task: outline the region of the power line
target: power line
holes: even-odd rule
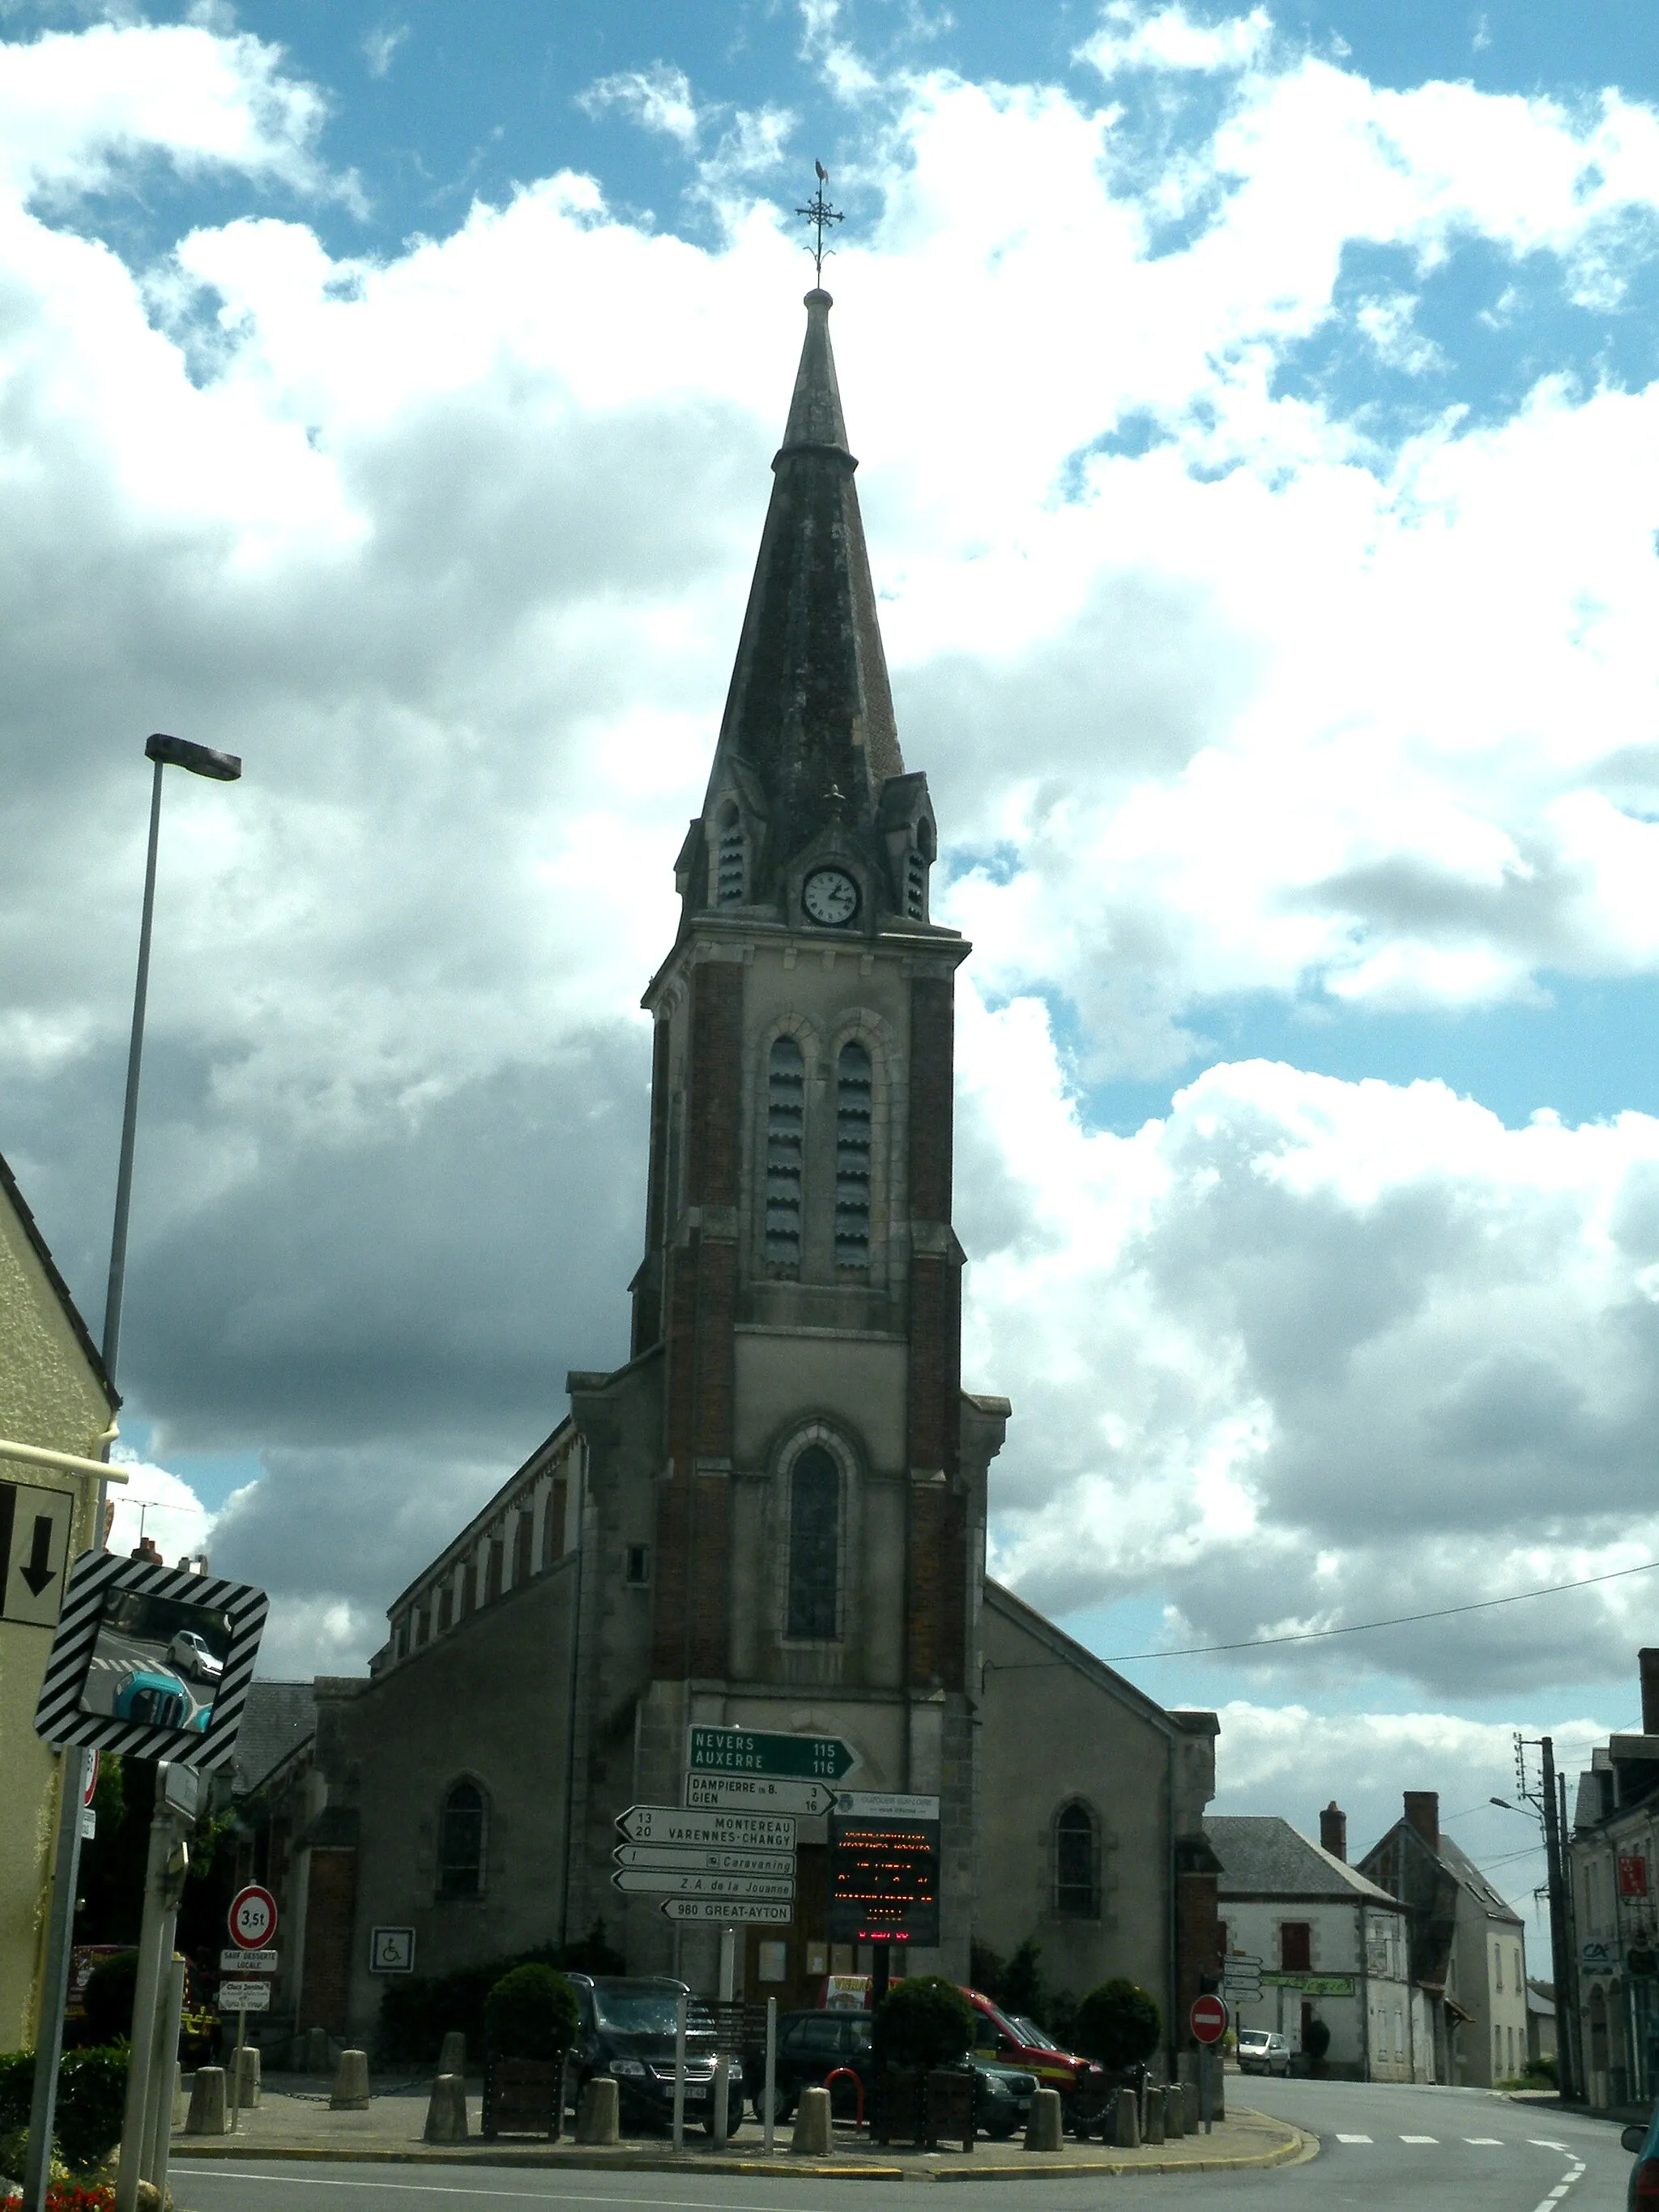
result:
[[[1492,1599],[1346,1626],[1244,1640],[1109,1656],[1106,1664],[1120,1664],[1127,1662],[1259,1649],[1366,1632],[1396,1626],[1409,1625],[1498,1607],[1535,1598],[1595,1585],[1658,1569],[1659,1559],[1559,1584],[1544,1586]]]

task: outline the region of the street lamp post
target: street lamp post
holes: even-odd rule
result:
[[[76,1747],[65,1748],[46,1966],[42,1979],[23,2198],[24,2212],[45,2212],[66,1996],[88,1754]],[[242,775],[240,757],[156,732],[147,739],[144,754],[154,764],[147,860],[112,1245],[101,1345],[102,1364],[112,1385],[116,1373],[125,1266],[137,1104],[150,952],[164,767],[171,764],[216,781],[234,781]],[[106,1485],[100,1481],[96,1497],[94,1542],[102,1541]],[[149,2026],[134,2020],[134,2045]]]

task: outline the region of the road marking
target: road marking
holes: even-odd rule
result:
[[[1339,2143],[1350,2144],[1371,2144],[1374,2139],[1371,2136],[1364,2134],[1345,2134],[1338,2133],[1335,2139]]]
[[[1467,2138],[1463,2139],[1467,2144],[1478,2147],[1503,2147],[1503,2139],[1485,2137],[1483,2138]]]
[[[1565,2144],[1549,2139],[1527,2139],[1532,2147],[1546,2148],[1558,2152],[1565,2157],[1570,2157],[1575,2155]]]
[[[545,2204],[576,2203],[649,2209],[649,2212],[739,2212],[737,2206],[722,2207],[714,2199],[684,2200],[567,2192],[419,2183],[412,2180],[385,2181],[331,2179],[313,2177],[244,2172],[230,2163],[213,2165],[192,2162],[191,2184],[200,2179],[222,2179],[286,2187],[306,2186],[341,2190],[403,2191],[416,2193],[511,2198]],[[805,2208],[744,2203],[740,2212],[805,2212]]]
[[[1425,2145],[1436,2145],[1439,2140],[1426,2135],[1401,2135],[1400,2140],[1405,2143]]]

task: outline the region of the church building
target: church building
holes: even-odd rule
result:
[[[386,1978],[374,1929],[412,1929],[416,1972],[435,1972],[604,1927],[635,1973],[671,1972],[712,1989],[719,1928],[671,1923],[656,1899],[612,1886],[617,1817],[633,1804],[680,1805],[690,1727],[702,1723],[842,1737],[856,1756],[844,1786],[940,1801],[939,1942],[908,1962],[967,1982],[975,1941],[1004,1953],[1035,1936],[1049,1980],[1079,1993],[1109,1974],[1130,1975],[1176,2021],[1216,1960],[1215,1868],[1201,1822],[1213,1785],[1214,1716],[1165,1712],[985,1574],[988,1476],[1012,1413],[1007,1400],[962,1387],[962,1249],[951,1224],[954,980],[971,947],[933,916],[938,835],[926,777],[902,758],[830,336],[830,295],[816,289],[707,795],[675,863],[680,926],[644,997],[654,1034],[643,1256],[633,1280],[629,1356],[611,1371],[571,1374],[569,1417],[389,1608],[391,1637],[365,1679],[318,1681],[314,1727],[251,1799],[254,1873],[286,1888],[282,2026],[370,2036]],[[829,1940],[825,1828],[803,1820],[793,1923],[749,1928],[738,1971],[748,1994],[810,2004],[828,1972],[870,1963]]]

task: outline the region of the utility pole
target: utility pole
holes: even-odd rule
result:
[[[1536,1790],[1528,1782],[1526,1753],[1532,1744],[1516,1735],[1517,1795],[1537,1811],[1544,1835],[1552,1949],[1552,1972],[1555,1992],[1558,2089],[1563,2101],[1576,2100],[1583,2092],[1576,2058],[1577,1978],[1567,1859],[1565,1796],[1555,1771],[1553,1738],[1545,1736],[1536,1741],[1540,1753],[1540,1781]]]

